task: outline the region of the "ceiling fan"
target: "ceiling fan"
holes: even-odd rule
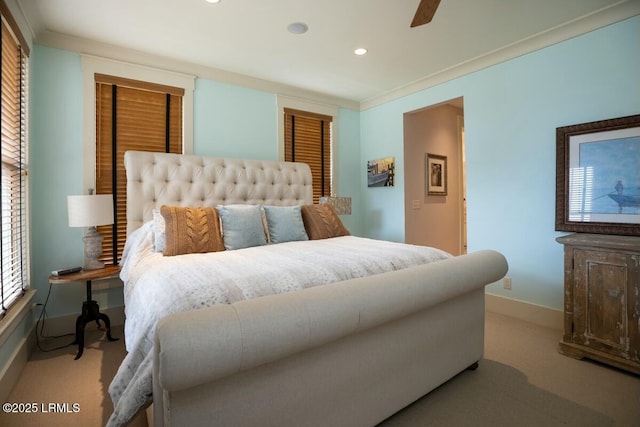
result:
[[[419,26],[431,22],[432,19],[441,0],[421,0],[419,4],[412,22],[410,26],[411,28]]]

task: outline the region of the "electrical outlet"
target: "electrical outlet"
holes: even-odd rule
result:
[[[512,288],[512,279],[509,277],[504,277],[503,280],[503,288],[507,290],[511,290]]]
[[[412,200],[412,209],[420,209],[422,204],[421,200]]]

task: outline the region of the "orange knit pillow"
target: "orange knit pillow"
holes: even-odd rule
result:
[[[165,228],[166,242],[163,255],[170,256],[185,254],[221,251],[225,250],[223,239],[221,233],[218,211],[212,207],[195,207],[161,206],[161,213],[165,221]]]

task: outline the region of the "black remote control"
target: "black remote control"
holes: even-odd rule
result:
[[[67,268],[55,270],[52,271],[52,275],[57,276],[65,275],[81,271],[83,267],[69,267],[71,268]]]

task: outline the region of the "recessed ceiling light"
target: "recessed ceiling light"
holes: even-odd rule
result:
[[[205,0],[206,2],[216,4],[214,3],[218,3],[222,0]]]
[[[291,24],[287,27],[288,31],[293,34],[303,34],[307,32],[308,30],[308,25],[304,23],[298,22]]]
[[[368,52],[366,48],[358,48],[354,50],[354,53],[359,56],[365,55]]]

